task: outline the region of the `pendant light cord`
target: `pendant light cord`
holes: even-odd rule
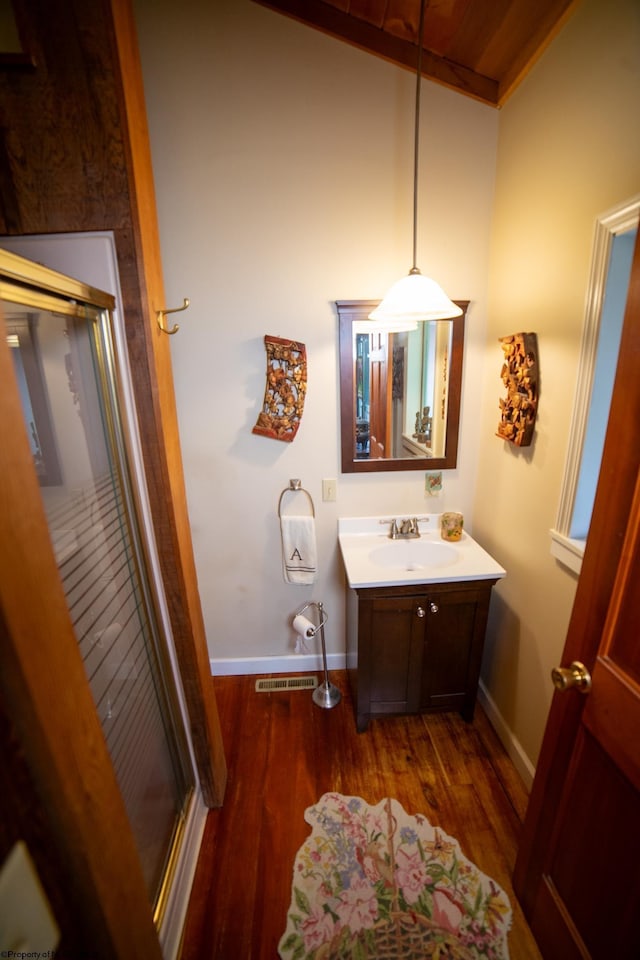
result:
[[[417,44],[418,48],[415,105],[414,138],[414,173],[413,196],[413,261],[410,273],[420,273],[417,264],[417,227],[418,205],[418,182],[419,148],[420,109],[421,71],[425,8],[425,0],[421,0]]]

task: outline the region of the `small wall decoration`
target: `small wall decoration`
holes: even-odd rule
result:
[[[266,383],[263,408],[252,431],[253,433],[286,442],[292,442],[298,430],[303,411],[307,385],[307,371],[306,348],[303,343],[272,336],[265,336],[264,340],[267,357]]]
[[[442,474],[441,470],[436,472],[429,472],[425,473],[425,491],[428,496],[439,496],[442,491],[443,485],[442,478]]]
[[[504,361],[501,372],[501,378],[507,391],[507,399],[500,399],[501,419],[497,431],[498,436],[519,446],[527,446],[531,444],[535,423],[538,400],[538,372],[537,337],[535,333],[519,333],[500,338],[504,357]]]
[[[393,346],[393,353],[392,376],[392,399],[401,401],[404,396],[404,375],[405,353],[405,348],[400,346]]]
[[[432,444],[432,428],[433,420],[430,414],[430,406],[424,406],[421,416],[419,411],[416,412],[415,431],[412,436],[418,443],[422,443],[430,448]]]

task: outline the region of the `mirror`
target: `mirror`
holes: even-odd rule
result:
[[[462,373],[465,316],[470,301],[455,301],[464,313],[453,320],[418,323],[415,331],[396,333],[371,332],[366,320],[379,301],[369,300],[338,301],[341,398],[341,444],[343,473],[406,470],[452,469],[456,467]]]

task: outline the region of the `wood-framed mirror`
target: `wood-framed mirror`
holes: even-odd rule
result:
[[[402,333],[370,332],[370,324],[363,323],[380,301],[370,300],[336,301],[339,320],[341,419],[341,468],[343,473],[362,473],[405,470],[454,469],[457,462],[465,319],[469,301],[454,301],[463,311],[461,316],[449,320],[418,323],[416,330]]]

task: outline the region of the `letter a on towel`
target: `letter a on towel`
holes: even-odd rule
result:
[[[314,516],[296,516],[286,515],[281,517],[281,529],[283,556],[283,572],[285,581],[294,584],[313,584],[317,576],[317,553]]]

